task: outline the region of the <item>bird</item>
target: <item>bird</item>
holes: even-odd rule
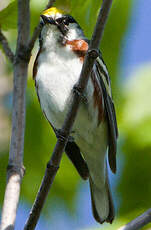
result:
[[[106,66],[103,60],[100,50],[99,55],[96,59],[84,92],[81,96],[81,100],[79,110],[69,137],[64,150],[67,155],[75,167],[82,179],[89,180],[92,208],[93,215],[96,221],[101,224],[105,222],[112,223],[115,215],[113,202],[108,175],[110,169],[114,174],[116,171],[116,157],[118,132],[115,109],[111,89],[111,84],[109,74]],[[79,93],[77,86],[79,79],[85,56],[89,47],[89,41],[85,36],[83,31],[77,21],[70,15],[55,7],[52,7],[42,12],[40,16],[42,29],[39,38],[39,49],[34,63],[33,72],[33,77],[35,81],[35,86],[40,105],[44,115],[48,121],[57,137],[59,137],[59,132],[62,126],[69,108],[73,100],[74,93]]]

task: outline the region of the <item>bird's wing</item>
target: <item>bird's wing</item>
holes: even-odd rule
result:
[[[113,172],[115,173],[116,171],[116,159],[117,143],[118,131],[114,103],[112,99],[111,88],[110,84],[110,80],[106,66],[102,59],[101,54],[100,55],[97,59],[96,59],[94,72],[98,73],[94,75],[98,78],[99,78],[99,81],[103,95],[105,111],[107,119],[108,125],[109,141],[108,145],[108,150],[109,164],[112,171]]]

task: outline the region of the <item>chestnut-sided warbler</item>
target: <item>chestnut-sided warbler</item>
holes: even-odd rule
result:
[[[107,153],[110,168],[115,174],[116,168],[116,144],[118,135],[115,111],[111,93],[110,80],[107,69],[100,54],[96,60],[83,96],[86,100],[81,100],[80,106],[72,131],[65,148],[65,151],[83,179],[89,178],[93,213],[94,217],[99,223],[108,222],[112,223],[114,216],[114,211],[108,178],[107,159]],[[59,131],[63,123],[69,107],[72,102],[73,94],[79,90],[75,87],[78,82],[83,63],[89,44],[80,26],[72,16],[68,15],[54,7],[44,10],[41,16],[42,29],[40,36],[40,48],[35,61],[33,71],[37,93],[42,111],[58,137]]]

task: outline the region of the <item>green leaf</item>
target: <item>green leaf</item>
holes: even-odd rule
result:
[[[151,122],[151,108],[150,104],[151,92],[150,87],[151,89],[151,83],[150,76],[151,68],[150,64],[149,64],[138,69],[125,83],[125,85],[123,91],[124,96],[125,100],[123,109],[122,110],[122,120],[120,121],[120,125],[123,133],[128,136],[134,141],[132,142],[141,148],[145,148],[147,146],[151,146],[151,134],[150,130]]]
[[[1,11],[0,12],[0,28],[3,30],[16,29],[17,25],[17,13],[18,9],[17,6],[17,2],[16,0],[14,1],[7,6],[6,8]]]

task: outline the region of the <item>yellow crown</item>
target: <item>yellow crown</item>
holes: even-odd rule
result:
[[[49,16],[53,16],[57,14],[64,14],[64,12],[63,11],[56,8],[56,7],[52,7],[42,12],[42,15]]]

